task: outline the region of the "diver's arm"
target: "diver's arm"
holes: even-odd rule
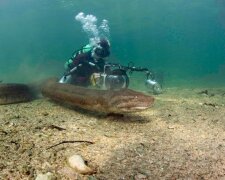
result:
[[[63,76],[59,81],[59,83],[70,83],[72,78],[72,74],[74,74],[78,68],[82,66],[82,64],[77,65],[79,66],[75,66],[71,69],[67,69],[67,71],[65,72]]]
[[[67,71],[64,75],[65,76],[71,75],[71,74],[75,73],[75,72],[78,68],[82,66],[82,64],[77,64],[79,65],[75,66],[71,69]]]

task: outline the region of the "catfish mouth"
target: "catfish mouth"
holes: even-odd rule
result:
[[[130,105],[122,107],[119,107],[119,110],[123,112],[133,112],[145,110],[149,108],[151,106],[144,105],[140,105],[136,104],[138,105],[130,106]]]
[[[127,113],[131,112],[135,112],[142,111],[148,109],[148,107],[140,106],[135,106],[137,107],[124,108],[120,108],[120,110],[121,112],[126,113],[127,111]]]
[[[110,104],[111,104],[113,109],[116,109],[116,111],[125,113],[128,112],[135,112],[145,110],[147,109],[153,104],[154,100],[152,97],[147,96],[123,96],[121,97],[116,99],[112,99]]]
[[[134,109],[139,110],[144,110],[148,108],[149,107],[140,106],[139,106],[132,108],[132,109],[136,110]]]

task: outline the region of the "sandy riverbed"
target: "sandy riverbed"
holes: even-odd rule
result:
[[[44,174],[51,171],[53,179],[172,179],[216,179],[225,178],[225,89],[187,89],[171,88],[165,90],[163,94],[155,96],[156,100],[153,107],[143,112],[130,114],[123,117],[119,116],[109,116],[65,107],[45,99],[40,99],[27,103],[0,106],[0,179],[35,179],[38,174]],[[89,166],[98,172],[92,175],[80,175],[70,169],[66,162],[66,158],[74,154],[79,154],[86,160]],[[82,143],[65,143],[49,149],[46,148],[63,141],[69,141],[80,140],[95,142],[94,144]]]

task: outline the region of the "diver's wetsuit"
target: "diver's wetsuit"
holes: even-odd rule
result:
[[[75,67],[77,67],[77,71],[76,69],[71,75],[72,75],[71,83],[76,85],[83,86],[88,86],[90,83],[90,76],[94,73],[103,72],[104,70],[105,60],[103,59],[99,59],[96,61],[92,56],[92,48],[88,49],[88,51],[86,50],[87,51],[84,50],[86,46],[80,50],[73,54],[73,56],[66,62],[65,66],[68,71],[74,68]]]

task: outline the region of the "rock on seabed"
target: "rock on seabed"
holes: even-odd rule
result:
[[[68,160],[69,166],[72,168],[78,173],[86,175],[87,174],[94,174],[96,171],[92,169],[86,165],[83,159],[80,155],[73,155],[69,157]]]

